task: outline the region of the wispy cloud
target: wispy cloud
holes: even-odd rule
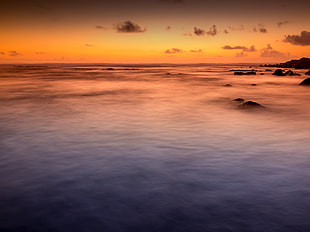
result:
[[[199,50],[190,50],[191,53],[203,53],[203,50],[201,49],[197,49]]]
[[[176,48],[170,48],[172,49],[168,49],[163,53],[170,54],[183,53],[184,51],[182,49]]]
[[[213,25],[207,32],[206,30],[196,27],[194,27],[194,34],[198,36],[203,36],[207,35],[214,36],[217,34],[217,30],[216,25]]]
[[[242,52],[238,53],[237,52],[235,56],[239,58],[246,57],[248,56],[246,53]]]
[[[273,49],[269,43],[267,46],[267,47],[262,49],[261,52],[260,56],[262,57],[269,58],[289,58],[290,56],[290,54],[288,53],[283,53],[279,51],[273,50]]]
[[[239,50],[239,49],[244,51],[245,52],[253,52],[258,51],[254,48],[256,47],[253,45],[249,48],[248,48],[245,46],[234,46],[226,45],[222,47],[222,49],[227,50]]]
[[[167,26],[166,29],[168,31],[172,29],[172,27],[171,26]]]
[[[285,39],[282,41],[290,43],[294,45],[309,46],[310,44],[310,32],[306,31],[303,31],[299,34],[301,35],[287,35]]]
[[[254,33],[255,32],[266,33],[269,31],[261,24],[257,25],[259,26],[253,28]]]
[[[124,33],[141,33],[146,31],[146,29],[141,27],[137,24],[130,21],[125,21],[125,22],[118,24],[116,28],[117,32]]]
[[[17,56],[22,55],[22,54],[15,51],[9,51],[9,56]]]
[[[1,50],[0,55],[5,55],[5,52],[2,52]]]
[[[281,21],[277,23],[277,25],[280,29],[280,27],[289,23],[287,20],[283,20],[285,21]]]
[[[48,53],[45,52],[35,52],[36,55],[44,55]]]
[[[94,28],[99,29],[105,29],[105,27],[100,25],[98,25]]]
[[[96,45],[88,44],[84,44],[85,46],[90,47],[94,47]]]

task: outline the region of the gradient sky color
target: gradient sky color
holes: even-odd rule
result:
[[[211,1],[205,0],[120,0],[108,1],[90,0],[86,1],[46,0],[31,0],[27,1],[17,0],[2,0],[0,4],[0,63],[78,62],[127,63],[173,63],[252,62],[273,63],[310,56],[310,1],[274,0],[251,1],[241,0],[234,1],[224,0]]]

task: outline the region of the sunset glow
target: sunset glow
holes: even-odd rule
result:
[[[79,1],[74,3],[63,1],[28,1],[1,1],[0,6],[1,19],[0,24],[2,30],[0,40],[0,63],[70,62],[117,62],[132,63],[136,62],[155,63],[244,62],[262,62],[269,63],[278,62],[310,55],[310,17],[308,11],[310,7],[309,1],[298,2],[281,0],[264,1],[254,2],[241,0],[237,1],[223,1],[209,2],[200,0],[186,1],[159,0],[143,1],[101,1],[91,0],[86,3]]]

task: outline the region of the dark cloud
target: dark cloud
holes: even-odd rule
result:
[[[5,55],[5,53],[4,52],[0,52],[0,55]]]
[[[206,34],[205,30],[195,27],[194,28],[194,34],[198,36],[204,36]]]
[[[211,30],[207,31],[207,35],[214,36],[217,34],[217,30],[216,25],[214,25],[209,29]]]
[[[96,45],[88,44],[83,44],[88,47],[92,47]]]
[[[253,52],[258,51],[254,48],[256,47],[253,45],[249,48],[248,48],[244,46],[233,46],[233,47],[229,45],[226,45],[222,47],[222,49],[227,50],[243,50],[243,52]]]
[[[97,24],[96,29],[104,29],[106,28],[100,25],[98,25]]]
[[[260,56],[262,57],[269,58],[289,58],[290,56],[290,54],[288,53],[283,53],[279,51],[273,50],[273,49],[269,43],[267,46],[267,47],[262,49],[261,52]]]
[[[248,55],[243,52],[239,52],[241,53],[236,53],[236,55],[235,56],[239,58],[244,57],[248,57],[246,56]]]
[[[202,49],[197,49],[199,50],[190,50],[191,53],[203,53]]]
[[[194,27],[194,34],[198,36],[203,36],[207,35],[214,36],[217,34],[217,30],[216,25],[214,25],[208,30],[210,31],[206,31],[200,28]]]
[[[254,32],[267,33],[268,31],[263,25],[259,24],[258,26],[253,28],[253,30]]]
[[[124,33],[141,33],[146,31],[146,29],[141,27],[137,24],[134,23],[130,21],[125,21],[125,22],[118,24],[116,28],[117,30],[117,32]]]
[[[285,39],[282,41],[290,43],[294,45],[309,46],[310,44],[310,32],[306,31],[302,31],[300,35],[287,35]]]
[[[183,53],[183,50],[182,49],[174,48],[170,48],[172,49],[168,49],[164,52],[167,54],[170,54]]]
[[[166,30],[170,31],[168,30],[171,30],[172,27],[171,26],[167,26],[166,29]]]
[[[277,23],[277,26],[280,27],[284,25],[289,23],[286,19],[285,21],[281,21]]]
[[[9,51],[9,56],[17,56],[22,54],[15,51]]]

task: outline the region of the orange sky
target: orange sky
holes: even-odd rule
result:
[[[73,6],[72,1],[49,0],[43,1],[36,0],[28,1],[14,0],[6,1],[0,2],[0,26],[2,30],[0,40],[0,63],[78,62],[153,63],[166,63],[253,62],[272,63],[285,61],[291,59],[310,56],[310,16],[308,12],[310,5],[309,1],[303,0],[296,4],[291,0],[249,1],[242,0],[234,1],[222,0],[209,2],[201,0],[154,0],[144,1],[138,0],[126,1],[122,0],[116,1],[76,1]]]

